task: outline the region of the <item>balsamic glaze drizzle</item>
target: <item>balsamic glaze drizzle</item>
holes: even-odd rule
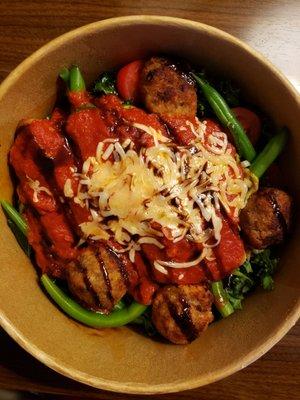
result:
[[[192,320],[190,310],[190,306],[188,302],[182,294],[178,299],[182,306],[182,311],[178,312],[177,308],[173,302],[169,300],[166,300],[171,317],[172,317],[184,336],[186,337],[189,342],[191,342],[197,338],[198,334],[197,330]]]
[[[275,197],[270,193],[268,193],[268,200],[272,207],[275,215],[277,219],[282,230],[283,236],[285,236],[286,235],[288,230],[287,223],[280,209],[280,207]]]

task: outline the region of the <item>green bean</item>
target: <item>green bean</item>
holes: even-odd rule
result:
[[[13,221],[16,226],[22,234],[26,236],[27,232],[27,225],[25,221],[16,209],[10,204],[6,201],[5,200],[1,200],[0,202],[3,209],[8,218],[12,221]]]
[[[222,316],[224,319],[233,313],[234,313],[234,310],[228,298],[228,296],[225,290],[224,290],[222,281],[216,281],[211,284],[211,288],[214,298],[214,303],[216,307]]]
[[[22,249],[29,258],[31,255],[31,247],[29,243],[28,242],[27,238],[19,229],[12,220],[8,219],[7,222],[7,223]]]
[[[60,78],[64,80],[66,84],[70,84],[69,83],[70,72],[68,68],[64,67],[60,70],[59,74]]]
[[[42,275],[41,280],[43,286],[49,295],[60,308],[68,315],[80,322],[92,327],[103,327],[105,328],[122,326],[134,321],[137,318],[144,313],[148,306],[146,306],[133,301],[129,307],[118,309],[108,315],[104,315],[100,313],[90,311],[85,309],[69,297],[46,275]]]
[[[68,315],[78,321],[93,327],[115,327],[122,326],[134,321],[137,318],[143,314],[147,307],[134,301],[127,307],[122,300],[115,306],[114,310],[111,314],[106,315],[90,311],[85,309],[64,293],[45,273],[41,278],[41,281],[45,289],[49,295],[60,308]],[[26,241],[27,228],[27,224],[17,210],[6,201],[1,199],[1,204],[9,220],[13,222],[14,227],[9,223],[11,228],[15,228],[18,230],[12,229],[17,238],[21,235]],[[26,249],[25,243],[21,242],[22,246],[28,256],[30,247],[27,241],[28,248]]]
[[[192,73],[192,75],[201,89],[205,97],[221,123],[224,127],[229,129],[232,135],[239,154],[242,158],[244,158],[250,162],[254,159],[256,153],[254,148],[246,134],[246,133],[234,114],[230,109],[226,103],[223,97],[211,86],[203,79],[196,75]]]
[[[121,300],[114,306],[114,310],[120,310],[126,307],[126,305],[124,301],[122,300]]]
[[[70,91],[84,91],[86,88],[84,80],[80,70],[78,66],[72,66],[69,76],[69,87]]]
[[[287,128],[282,128],[277,134],[273,136],[259,155],[255,158],[250,167],[250,169],[253,173],[255,175],[260,178],[279,155],[285,146],[287,139],[288,133]]]

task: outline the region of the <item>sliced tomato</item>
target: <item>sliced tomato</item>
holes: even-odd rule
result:
[[[255,145],[257,142],[260,136],[261,130],[261,122],[258,116],[252,111],[246,108],[240,107],[235,107],[237,108],[232,108],[232,110],[241,124],[245,130],[252,144]]]
[[[122,98],[126,100],[130,100],[134,102],[138,101],[140,97],[140,88],[139,90],[141,73],[144,63],[142,60],[136,60],[126,65],[120,69],[117,75],[117,89]]]

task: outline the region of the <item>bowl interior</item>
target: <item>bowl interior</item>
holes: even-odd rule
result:
[[[68,318],[55,307],[44,294],[38,284],[36,272],[18,245],[6,224],[4,216],[0,213],[1,232],[0,253],[1,276],[0,285],[0,320],[3,327],[26,349],[49,366],[70,377],[100,388],[124,392],[143,393],[167,392],[186,389],[212,382],[244,367],[268,350],[295,322],[299,314],[300,275],[298,269],[299,246],[296,239],[299,233],[299,227],[295,222],[295,231],[284,250],[276,280],[275,290],[269,294],[258,291],[245,302],[244,309],[228,319],[214,323],[198,340],[187,346],[176,346],[152,340],[127,328],[96,330],[82,326]],[[212,69],[237,81],[250,99],[272,116],[278,125],[287,125],[292,133],[282,166],[289,187],[297,202],[299,198],[300,137],[297,133],[300,114],[296,95],[284,79],[265,61],[229,35],[210,27],[188,21],[165,17],[128,17],[100,22],[79,29],[55,40],[37,52],[18,67],[2,85],[0,91],[0,172],[1,198],[11,199],[12,189],[7,166],[7,155],[18,121],[25,117],[44,117],[50,109],[55,97],[55,81],[60,68],[75,63],[81,66],[87,81],[91,82],[100,72],[119,66],[131,60],[152,54],[163,53],[179,55],[188,59],[192,64]]]

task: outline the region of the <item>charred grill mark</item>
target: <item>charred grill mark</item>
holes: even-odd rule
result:
[[[63,147],[55,159],[51,159],[46,156],[40,149],[37,150],[36,155],[34,160],[40,172],[45,178],[48,184],[49,184],[50,190],[56,202],[58,211],[63,213],[74,238],[74,242],[79,240],[81,231],[76,222],[73,213],[68,205],[71,200],[65,198],[64,194],[58,186],[54,176],[54,171],[55,167],[59,166],[65,162],[67,158],[72,157],[72,154],[68,143],[65,138],[65,143]],[[63,204],[60,200],[61,196],[65,201]],[[77,162],[74,162],[74,165],[77,165]]]
[[[58,153],[54,159],[52,159],[54,166],[61,165],[59,164],[64,164],[67,159],[74,158],[74,159],[76,158],[72,156],[72,153],[68,142],[66,138],[64,136],[64,144],[62,148],[60,149]]]
[[[47,235],[45,231],[40,228],[39,232],[38,232],[40,237],[39,244],[43,248],[43,252],[47,259],[51,264],[52,267],[56,266],[55,267],[54,269],[58,271],[61,267],[62,265],[62,261],[58,258],[56,254],[52,253],[51,250],[52,243]],[[39,218],[39,214],[36,212],[37,211],[29,206],[27,206],[24,212],[25,217],[29,212],[38,222]],[[36,265],[37,265],[36,259],[35,258],[33,254],[32,253],[30,257],[32,262]]]
[[[107,250],[110,254],[115,260],[119,270],[122,278],[125,284],[126,288],[128,288],[130,284],[129,279],[128,273],[126,267],[121,258],[122,256],[119,257],[110,247],[107,247]]]
[[[53,166],[51,160],[44,156],[43,152],[38,148],[37,147],[34,157],[34,161],[37,166],[40,173],[46,180],[47,181],[52,178],[53,168]]]
[[[95,254],[99,264],[100,270],[103,276],[106,287],[106,294],[109,300],[112,304],[114,303],[114,299],[112,293],[112,289],[108,271],[107,270],[104,262],[101,255],[101,251],[98,250]]]
[[[82,264],[77,260],[76,259],[75,264],[76,268],[81,272],[83,277],[84,283],[87,289],[91,295],[97,307],[101,308],[102,306],[101,301],[96,290],[94,288],[89,278],[87,269],[86,269],[84,265]]]
[[[49,249],[51,249],[51,247],[53,244],[47,233],[47,231],[43,228],[41,224],[40,225],[40,234],[42,239],[41,242],[40,242],[44,249],[50,254],[52,254]],[[26,205],[26,210],[32,214],[34,218],[38,220],[40,223],[40,215],[37,210],[33,207],[29,205]]]
[[[195,326],[192,321],[190,310],[190,306],[188,302],[182,294],[178,299],[182,306],[182,310],[179,314],[174,303],[166,299],[167,305],[171,316],[179,328],[182,333],[187,339],[190,343],[197,338],[198,334],[197,330]]]
[[[287,224],[285,219],[282,213],[281,212],[278,202],[277,202],[275,197],[270,193],[268,193],[268,200],[271,205],[275,215],[281,228],[283,236],[284,236],[287,234],[288,230]]]
[[[81,154],[79,148],[76,144],[72,138],[73,137],[68,136],[66,131],[64,130],[62,133],[64,137],[65,141],[65,146],[68,148],[69,152],[70,155],[73,156],[74,164],[75,167],[79,168],[82,164],[81,159],[82,161]]]

